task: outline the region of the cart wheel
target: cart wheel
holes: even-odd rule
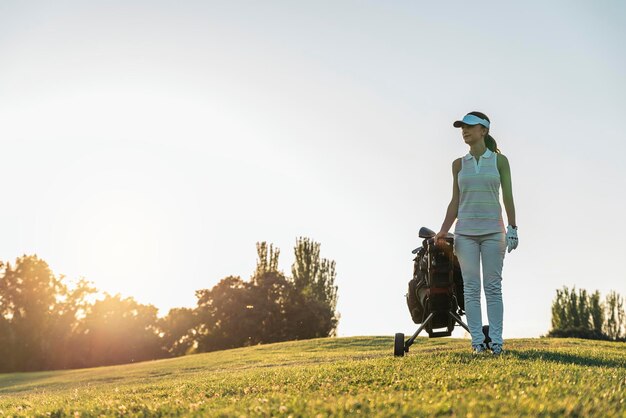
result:
[[[397,333],[395,334],[394,347],[394,356],[399,357],[405,356],[404,355],[405,351],[404,346],[404,334],[402,333]]]
[[[489,335],[489,325],[484,325],[482,328],[483,333],[485,337],[484,342],[484,344],[488,345],[492,340],[491,339]]]

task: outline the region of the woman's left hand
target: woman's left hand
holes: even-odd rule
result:
[[[507,228],[506,237],[508,252],[509,253],[513,250],[517,248],[519,240],[518,237],[517,233],[517,229],[510,225]]]

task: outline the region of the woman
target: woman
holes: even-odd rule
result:
[[[490,349],[494,355],[501,355],[503,342],[502,337],[503,309],[501,286],[503,260],[507,246],[509,252],[517,247],[518,241],[509,162],[507,158],[501,154],[493,137],[489,134],[490,120],[485,114],[478,112],[470,112],[459,121],[455,121],[453,126],[462,130],[463,139],[470,149],[467,155],[454,161],[452,165],[453,173],[453,195],[440,231],[435,236],[436,243],[444,239],[456,218],[454,249],[460,265],[464,281],[465,309],[472,340],[472,351],[477,354]],[[485,346],[482,330],[481,305],[481,285],[480,266],[481,260],[491,343]],[[505,232],[499,196],[499,188],[502,188],[503,200],[509,224]]]

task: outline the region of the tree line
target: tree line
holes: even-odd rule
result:
[[[624,298],[615,291],[610,291],[602,301],[598,291],[590,293],[583,289],[577,291],[575,287],[571,290],[565,287],[556,291],[556,296],[552,304],[552,327],[547,336],[552,337],[567,337],[619,341],[626,341],[626,316],[624,306]]]
[[[195,308],[173,308],[165,317],[159,318],[156,306],[140,304],[132,298],[106,294],[96,299],[98,292],[86,279],[70,285],[64,276],[56,276],[45,261],[34,255],[18,257],[14,264],[0,262],[0,372],[29,371],[87,367],[127,363],[258,344],[335,335],[339,317],[336,311],[337,294],[335,262],[320,256],[320,244],[308,238],[299,237],[294,248],[295,258],[289,277],[278,269],[280,250],[265,242],[257,243],[257,265],[249,281],[233,275],[225,278],[211,288],[196,290],[197,304]]]

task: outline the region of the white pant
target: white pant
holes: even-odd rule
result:
[[[481,287],[480,264],[482,260],[483,277],[489,327],[489,334],[493,343],[502,344],[503,308],[501,285],[503,261],[506,247],[505,233],[494,233],[479,236],[455,235],[454,248],[460,265],[464,283],[464,292],[465,308],[468,325],[472,339],[472,344],[480,344],[485,340],[482,331],[481,296]]]

